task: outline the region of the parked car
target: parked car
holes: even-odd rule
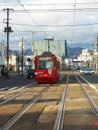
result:
[[[84,74],[95,74],[95,73],[94,69],[88,68],[84,71]]]
[[[87,69],[85,68],[81,68],[80,71],[80,73],[85,73],[83,72]]]
[[[35,73],[34,69],[29,69],[27,73],[27,78],[34,78]]]

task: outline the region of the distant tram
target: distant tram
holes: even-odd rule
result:
[[[53,54],[50,52],[44,52],[44,53],[35,57],[35,78],[36,82],[41,83],[53,83],[58,81],[60,74],[60,65],[58,57],[57,57]]]

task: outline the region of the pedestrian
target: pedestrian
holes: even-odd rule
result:
[[[4,76],[4,72],[2,68],[1,71],[1,77]]]
[[[6,67],[5,69],[5,73],[4,71],[5,78],[9,78],[8,75],[8,71]]]

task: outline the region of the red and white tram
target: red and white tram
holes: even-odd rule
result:
[[[44,52],[44,53],[35,57],[35,78],[36,82],[41,83],[53,83],[58,81],[60,74],[59,61],[58,57],[57,57],[53,54],[50,52]]]

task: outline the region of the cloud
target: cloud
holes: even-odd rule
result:
[[[54,33],[55,41],[56,39],[61,40],[65,40],[65,38],[67,39],[67,43],[69,44],[73,43],[74,46],[79,45],[81,46],[81,42],[84,47],[85,43],[91,44],[95,41],[97,34],[98,25],[95,23],[98,23],[97,10],[94,9],[97,8],[98,4],[95,4],[96,0],[76,0],[76,6],[74,6],[74,4],[75,0],[61,0],[63,1],[57,0],[27,0],[19,0],[21,4],[19,6],[19,2],[16,0],[2,0],[0,3],[5,4],[2,6],[0,6],[2,8],[0,9],[7,8],[6,4],[10,5],[9,8],[13,8],[14,10],[14,12],[10,12],[10,18],[13,20],[10,20],[10,26],[12,26],[14,35],[18,34],[17,35],[17,38],[21,39],[21,35],[22,36],[26,37],[27,41],[31,41],[29,40],[32,39],[32,32],[35,31],[35,32],[38,31],[38,33],[35,33],[35,40],[39,39],[43,40],[46,36],[51,35]],[[1,28],[5,25],[1,22],[6,18],[6,13],[3,12],[3,10],[0,14],[2,21],[0,20],[1,23],[0,28]],[[17,4],[17,6],[13,6],[16,4]],[[76,10],[74,11],[73,9],[75,8]],[[2,33],[1,31],[0,35]],[[35,10],[36,8],[36,12]],[[22,13],[21,11],[22,9]]]

